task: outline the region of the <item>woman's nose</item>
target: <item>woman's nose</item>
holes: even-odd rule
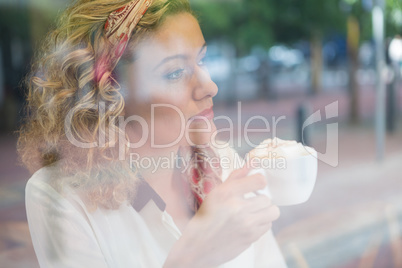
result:
[[[193,77],[193,95],[194,99],[199,100],[200,100],[206,97],[213,97],[217,94],[218,90],[218,88],[216,84],[212,81],[209,73],[205,66],[201,67],[197,67]]]

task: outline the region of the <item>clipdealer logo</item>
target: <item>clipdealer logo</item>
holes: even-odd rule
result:
[[[151,104],[151,119],[149,123],[143,118],[137,115],[133,115],[129,117],[119,116],[117,121],[120,131],[117,138],[117,145],[119,149],[119,159],[124,160],[126,156],[126,147],[131,148],[139,148],[148,142],[149,137],[151,148],[167,148],[173,146],[178,143],[183,139],[187,140],[188,144],[195,145],[189,137],[189,132],[198,132],[202,133],[209,132],[213,129],[209,120],[205,118],[205,128],[199,129],[191,129],[190,125],[190,121],[185,122],[185,116],[179,108],[170,104]],[[105,103],[100,102],[98,105],[94,104],[78,107],[69,111],[65,120],[65,132],[68,139],[72,144],[78,147],[83,148],[105,147],[107,143],[105,134],[108,128],[109,139],[115,139],[115,134],[110,126],[106,129],[105,122],[100,119],[105,117],[106,111]],[[272,117],[272,124],[264,117],[260,115],[256,115],[249,118],[242,128],[241,117],[241,102],[239,102],[237,108],[238,119],[236,123],[228,116],[216,116],[213,121],[222,120],[226,120],[229,124],[229,128],[216,129],[211,135],[210,140],[210,144],[219,149],[222,149],[237,141],[236,147],[242,147],[242,140],[249,146],[254,147],[258,145],[251,142],[249,138],[249,133],[271,133],[272,138],[276,137],[277,133],[277,126],[281,121],[286,120],[286,116]],[[180,134],[174,141],[167,144],[156,144],[155,139],[155,129],[154,110],[162,107],[172,109],[180,116],[181,125]],[[73,119],[82,109],[91,110],[96,110],[99,114],[99,126],[98,141],[86,142],[77,139],[79,135],[73,126]],[[317,152],[317,159],[333,167],[338,166],[339,160],[339,128],[337,122],[333,123],[326,123],[326,152]],[[339,116],[338,109],[338,100],[325,106],[325,116],[322,116],[322,110],[317,110],[312,114],[303,122],[301,132],[302,144],[305,144],[304,135],[306,128],[320,122],[331,121]],[[141,140],[135,143],[129,142],[124,134],[127,124],[134,121],[142,126]],[[222,143],[217,139],[218,133],[229,132],[229,140]],[[250,127],[250,123],[255,120],[261,121],[264,125],[263,129],[254,129]],[[236,124],[238,136],[234,136]],[[112,124],[112,120],[109,120],[109,124]]]

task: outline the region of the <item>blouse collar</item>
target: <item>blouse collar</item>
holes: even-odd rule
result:
[[[140,174],[139,177],[140,179],[135,196],[132,202],[132,205],[137,212],[140,212],[151,199],[162,212],[166,209],[166,204],[163,200],[156,192],[146,181]]]

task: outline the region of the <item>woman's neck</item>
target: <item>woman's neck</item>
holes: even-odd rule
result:
[[[194,214],[192,210],[190,209],[184,187],[188,187],[183,179],[183,175],[182,172],[185,167],[181,161],[188,161],[188,157],[190,157],[191,151],[190,147],[180,147],[175,148],[170,148],[170,150],[152,150],[148,149],[141,152],[143,150],[137,151],[139,158],[137,162],[139,171],[148,183],[158,194],[162,198],[166,204],[166,210],[173,218],[176,224],[180,230],[183,230],[189,220]],[[152,163],[151,167],[144,166],[147,164]]]
[[[164,149],[160,148],[156,149],[149,146],[143,146],[130,154],[130,164],[136,167],[148,183],[159,193],[158,189],[164,189],[164,191],[174,191],[178,189],[177,184],[178,179],[189,158],[189,154],[191,154],[191,147],[177,146]]]

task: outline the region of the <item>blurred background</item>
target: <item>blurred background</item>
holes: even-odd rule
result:
[[[221,132],[220,139],[241,141],[232,144],[242,156],[251,149],[250,145],[242,141],[245,122],[253,116],[260,115],[272,122],[272,118],[285,117],[277,125],[275,135],[283,139],[294,139],[313,147],[322,154],[329,153],[332,161],[319,161],[317,182],[310,200],[303,204],[281,208],[281,217],[273,226],[274,233],[290,267],[402,267],[402,49],[402,0],[191,0],[208,44],[207,64],[212,78],[219,87],[214,109],[216,116],[227,115],[235,122],[233,139]],[[24,115],[23,109],[25,89],[21,84],[24,75],[29,71],[31,60],[48,31],[55,26],[55,19],[70,2],[66,0],[0,0],[0,244],[0,267],[38,267],[26,221],[24,198],[24,188],[30,174],[18,164],[16,149],[16,131]],[[249,133],[250,140],[256,144],[272,135],[272,133]],[[322,119],[303,128],[303,123],[315,112],[321,113]],[[266,129],[262,121],[255,120],[248,125],[254,129]],[[328,106],[336,103],[336,116],[328,116]],[[223,121],[215,120],[218,128],[228,127]],[[326,151],[332,145],[336,150]]]

